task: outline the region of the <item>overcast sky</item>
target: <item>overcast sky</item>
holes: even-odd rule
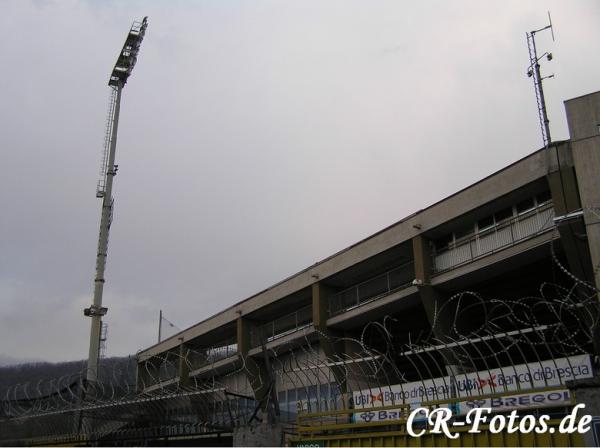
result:
[[[495,171],[542,146],[532,81],[525,75],[529,60],[524,32],[545,26],[549,8],[556,30],[556,43],[548,33],[539,33],[538,48],[554,52],[554,61],[543,63],[543,72],[557,76],[545,83],[553,139],[568,138],[562,101],[600,89],[600,1],[514,2],[297,1],[2,1],[0,5],[1,104],[0,247],[0,355],[56,361],[86,358],[90,323],[81,311],[91,303],[101,201],[95,198],[109,90],[107,80],[132,21],[149,15],[149,26],[135,70],[123,93],[117,152],[119,173],[114,182],[115,218],[111,231],[104,303],[108,308],[108,355],[126,355],[155,343],[159,310],[183,329]]]

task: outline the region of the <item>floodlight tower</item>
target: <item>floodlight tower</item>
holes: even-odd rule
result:
[[[114,200],[112,194],[113,180],[119,166],[115,164],[115,155],[121,96],[122,90],[131,74],[136,62],[139,50],[148,24],[146,16],[141,22],[137,21],[133,22],[120,54],[112,71],[108,84],[111,90],[104,142],[104,148],[100,173],[100,178],[97,186],[96,197],[102,199],[102,207],[95,275],[93,303],[89,308],[84,309],[84,315],[91,317],[91,329],[87,373],[86,377],[88,382],[96,382],[98,377],[98,363],[100,352],[100,344],[102,325],[102,317],[107,313],[107,308],[102,306],[103,287],[105,282],[104,275],[107,255],[109,232],[112,220]]]
[[[541,77],[540,62],[545,56],[549,62],[553,58],[552,53],[546,52],[538,57],[535,39],[536,33],[549,29],[551,31],[553,42],[554,36],[550,14],[548,11],[549,24],[543,28],[526,33],[530,59],[530,65],[528,68],[527,75],[533,78],[539,117],[544,146],[548,149],[551,139],[549,124],[542,82],[545,79],[554,77],[553,74],[545,77]]]

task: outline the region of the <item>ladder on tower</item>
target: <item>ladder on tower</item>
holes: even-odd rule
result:
[[[531,73],[534,81],[534,86],[539,119],[542,136],[544,147],[547,147],[550,142],[550,138],[548,134],[545,122],[546,112],[541,84],[541,79],[539,79],[539,63],[535,46],[534,38],[534,34],[528,33],[527,37],[530,61],[530,65],[533,69]]]
[[[100,338],[99,349],[99,358],[103,359],[106,355],[106,345],[108,328],[108,324],[102,321],[101,326]]]
[[[105,130],[101,164],[97,186],[96,197],[99,198],[103,198],[105,194],[106,184],[106,179],[108,168],[110,148],[112,137],[112,131],[114,119],[117,90],[115,87],[111,87]]]

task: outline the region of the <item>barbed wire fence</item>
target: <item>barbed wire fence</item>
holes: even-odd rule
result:
[[[553,265],[571,280],[569,286],[548,281],[541,284],[536,295],[502,299],[485,297],[474,291],[464,291],[437,302],[429,331],[406,332],[400,319],[390,316],[368,323],[350,336],[336,336],[311,327],[302,327],[299,343],[285,349],[264,349],[260,356],[242,356],[231,343],[221,350],[188,348],[178,353],[168,352],[140,362],[133,356],[125,363],[103,366],[100,381],[92,384],[85,382],[86,372],[10,386],[0,403],[0,444],[31,444],[49,439],[56,441],[80,439],[85,441],[140,440],[186,434],[218,434],[231,432],[237,427],[268,419],[284,422],[293,433],[297,414],[353,409],[367,422],[377,417],[376,409],[387,404],[404,409],[423,402],[473,400],[486,394],[511,393],[553,387],[565,387],[568,380],[594,374],[598,359],[585,357],[597,352],[599,310],[598,291],[593,284],[577,278],[564,267],[551,245]],[[237,359],[227,371],[222,368],[222,361],[230,357]],[[190,374],[185,382],[177,376],[183,369]],[[343,348],[326,354],[325,345]],[[348,415],[335,415],[333,421],[344,421]],[[543,372],[563,372],[550,375]]]

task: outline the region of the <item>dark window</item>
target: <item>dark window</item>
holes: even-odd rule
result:
[[[478,223],[478,227],[479,231],[489,228],[494,226],[494,219],[493,215],[492,215],[479,220]]]
[[[440,252],[445,250],[448,249],[453,240],[453,238],[452,234],[443,237],[437,240],[436,239],[435,246],[436,252]]]
[[[545,203],[551,200],[551,194],[549,190],[547,190],[537,195],[536,197],[538,205],[541,204]]]
[[[518,213],[520,214],[525,212],[534,208],[534,202],[533,198],[529,198],[519,202],[516,206],[517,212]]]
[[[496,223],[512,218],[513,214],[512,206],[501,210],[495,213],[495,219]]]
[[[462,242],[469,237],[473,235],[474,231],[474,227],[470,226],[459,230],[455,232],[455,239],[457,244],[458,244]]]

